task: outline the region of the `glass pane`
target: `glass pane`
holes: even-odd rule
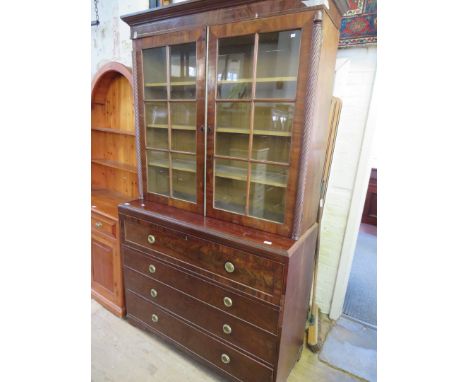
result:
[[[259,160],[266,160],[270,161],[288,163],[289,161],[290,140],[294,115],[294,104],[290,103],[256,103],[254,113],[254,132],[252,154],[252,158]]]
[[[151,193],[155,193],[164,195],[169,196],[169,162],[168,153],[164,152],[153,151],[147,150],[147,164],[148,172],[147,187],[147,191]]]
[[[167,99],[167,76],[166,47],[161,47],[159,48],[143,49],[143,71],[145,88],[144,86],[144,95],[145,99]]]
[[[168,121],[167,102],[159,102],[157,103],[145,103],[146,131],[146,147],[168,149]]]
[[[248,158],[248,151],[250,120],[250,103],[231,103],[219,102],[216,106],[216,154],[233,157]]]
[[[217,70],[218,92],[217,97],[223,99],[238,99],[251,97],[253,66],[254,35],[224,38],[219,40],[218,49],[218,63]]]
[[[289,163],[290,137],[275,136],[267,135],[259,135],[255,134],[253,138],[252,157],[253,159],[285,163]]]
[[[301,30],[294,30],[292,31],[285,31],[259,34],[259,42],[256,79],[257,83],[256,90],[256,98],[295,98],[296,94],[296,90],[301,34]]]
[[[172,162],[172,175],[173,197],[176,198],[192,202],[196,202],[196,155],[186,155],[173,153],[171,154]]]
[[[171,142],[173,150],[191,152],[195,153],[196,149],[196,104],[193,102],[184,102],[182,103],[171,103],[170,107],[171,109],[171,128],[172,140]]]
[[[214,207],[220,209],[231,211],[241,214],[245,214],[246,196],[246,184],[248,168],[248,163],[246,162],[232,160],[216,159],[215,164],[215,184]]]
[[[252,163],[251,174],[251,181],[249,201],[249,215],[277,222],[284,222],[285,201],[286,191],[288,177],[288,168],[274,165],[260,164]]]
[[[255,103],[254,120],[254,134],[262,134],[276,136],[291,136],[291,134],[294,116],[294,103],[262,103]]]
[[[170,81],[171,89],[171,99],[195,99],[196,95],[196,43],[189,43],[170,47],[170,61],[171,77]]]

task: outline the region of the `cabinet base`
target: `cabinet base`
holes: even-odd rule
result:
[[[126,312],[125,308],[119,306],[110,301],[95,291],[93,289],[91,292],[91,297],[101,305],[109,311],[120,318],[122,318],[125,316]]]

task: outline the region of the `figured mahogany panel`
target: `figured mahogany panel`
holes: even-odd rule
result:
[[[130,248],[122,245],[124,265],[136,271],[149,277],[171,286],[229,314],[239,318],[274,334],[278,334],[279,308],[260,300],[252,298],[243,294],[239,291],[224,287],[200,276],[186,271]],[[152,263],[156,268],[155,273],[150,273],[148,269]],[[225,298],[229,299],[231,304],[227,306],[224,302]]]
[[[265,293],[271,296],[272,300],[278,303],[282,294],[283,278],[283,265],[266,259],[213,242],[208,241],[141,220],[127,217],[124,221],[123,242],[132,245],[136,245],[189,264],[198,268],[205,274],[210,276],[217,275],[216,279],[224,283],[232,284],[232,282],[243,284],[245,289]],[[234,269],[231,273],[225,269],[228,262],[234,265]],[[148,235],[152,235],[156,238],[154,244],[148,241]]]
[[[271,381],[273,373],[272,369],[253,359],[247,355],[191,326],[185,322],[171,314],[166,310],[143,299],[132,292],[127,290],[126,294],[128,315],[129,319],[138,322],[146,324],[154,333],[160,335],[178,344],[186,351],[194,353],[210,363],[212,367],[219,369],[230,375],[232,380],[239,380],[248,382]],[[221,356],[224,354],[229,357],[229,363],[223,363]],[[153,315],[157,315],[157,322],[153,321]]]

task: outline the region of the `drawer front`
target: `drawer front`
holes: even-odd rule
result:
[[[283,275],[283,265],[265,258],[212,242],[140,220],[126,217],[124,227],[124,241],[137,244],[164,254],[221,277],[220,282],[232,281],[245,285],[254,295],[256,291],[260,291],[275,297],[274,302],[279,303],[282,291]]]
[[[173,287],[229,314],[251,323],[272,333],[277,334],[278,330],[279,311],[271,305],[254,300],[232,292],[217,285],[205,281],[198,277],[189,274],[156,259],[142,254],[141,253],[123,246],[123,257],[125,266],[129,267],[165,284]],[[154,273],[149,271],[150,264],[155,267]]]
[[[115,238],[116,236],[116,230],[117,222],[102,216],[95,213],[92,213],[91,220],[91,224],[92,230],[96,232],[100,232],[106,234]]]
[[[228,343],[239,347],[253,355],[273,365],[277,357],[277,337],[253,326],[204,303],[188,295],[157,281],[142,275],[125,267],[124,273],[126,288],[155,303],[224,340]]]
[[[215,366],[243,381],[261,382],[272,381],[273,371],[267,367],[227,345],[190,326],[184,322],[157,306],[139,297],[130,291],[127,291],[126,296],[128,315],[141,321],[156,331],[161,333],[170,338],[189,350],[195,353]],[[229,356],[229,363],[224,363],[222,360],[222,354]]]

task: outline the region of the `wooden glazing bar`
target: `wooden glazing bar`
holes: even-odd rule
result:
[[[171,105],[169,101],[171,97],[170,90],[170,48],[168,44],[166,47],[166,68],[167,90],[167,96],[168,102],[167,100],[168,126],[168,145],[169,153],[168,157],[169,165],[169,196],[173,198],[172,169],[172,157],[171,153],[172,143],[172,132],[171,125],[172,121],[171,114]]]
[[[253,61],[252,90],[252,97],[250,115],[249,143],[248,150],[248,157],[249,161],[248,163],[247,180],[246,200],[245,211],[245,215],[249,215],[250,199],[250,183],[252,164],[251,164],[253,144],[254,117],[254,102],[256,91],[256,82],[257,62],[258,56],[259,34],[257,33],[255,34],[254,49]]]

